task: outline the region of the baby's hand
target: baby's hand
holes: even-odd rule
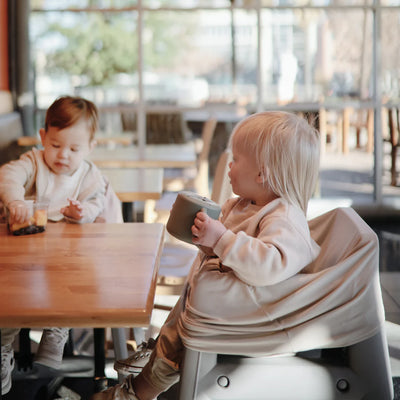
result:
[[[213,248],[219,239],[223,234],[226,230],[225,226],[221,222],[210,217],[205,213],[206,212],[201,211],[196,214],[196,216],[194,220],[194,224],[191,229],[193,237],[192,238],[193,243],[196,244],[208,247]]]
[[[75,220],[79,220],[83,218],[83,208],[80,202],[76,200],[70,199],[68,199],[69,205],[65,207],[63,207],[60,211],[64,216]]]
[[[21,224],[28,222],[31,216],[31,208],[24,202],[26,201],[19,200],[15,200],[11,202],[7,205],[7,206],[9,214],[9,223],[12,224],[16,223]]]

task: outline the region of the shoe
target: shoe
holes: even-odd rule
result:
[[[11,388],[12,382],[11,378],[15,363],[14,360],[14,352],[11,344],[9,345],[1,346],[1,374],[2,390],[2,394],[5,394],[9,392]]]
[[[69,333],[69,328],[51,328],[49,329],[44,329],[42,336],[36,355],[35,354],[34,362],[47,366],[54,369],[60,369],[62,362],[63,354],[65,345],[68,339]]]
[[[130,377],[126,377],[123,382],[101,392],[97,393],[92,396],[90,400],[140,400],[136,396],[133,389]]]
[[[119,373],[123,375],[128,375],[132,374],[135,376],[139,374],[148,361],[150,357],[152,351],[155,347],[157,341],[152,338],[150,338],[148,342],[143,342],[131,356],[125,359],[117,360],[114,364],[114,369]]]

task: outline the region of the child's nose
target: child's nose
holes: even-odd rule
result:
[[[68,150],[64,148],[60,148],[58,153],[58,157],[62,158],[66,158],[68,155]]]

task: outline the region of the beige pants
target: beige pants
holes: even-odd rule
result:
[[[177,321],[181,313],[184,302],[184,296],[181,296],[162,327],[156,343],[156,346],[151,355],[149,361],[142,370],[141,375],[146,381],[150,385],[161,392],[165,391],[179,380],[179,372],[184,350],[183,344],[178,334],[177,327]]]

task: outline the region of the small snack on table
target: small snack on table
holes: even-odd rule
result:
[[[31,210],[31,216],[29,220],[23,223],[8,223],[8,228],[11,233],[16,236],[24,235],[33,234],[39,233],[45,231],[47,223],[47,212],[48,202],[36,202],[29,200],[25,203],[27,203]],[[8,210],[7,212],[7,218],[9,215]]]

